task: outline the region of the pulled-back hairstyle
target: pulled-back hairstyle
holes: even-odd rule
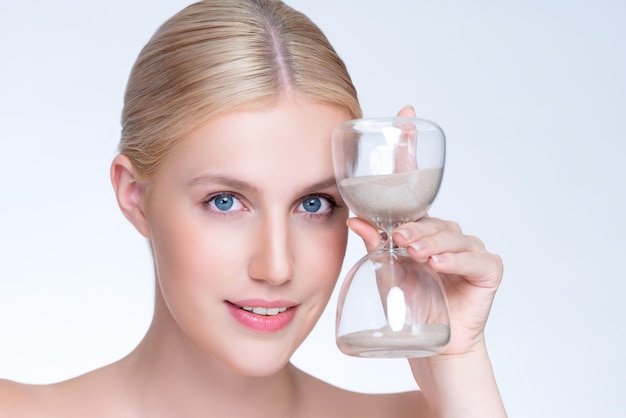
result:
[[[173,147],[177,140],[216,117],[232,111],[260,109],[274,105],[286,94],[295,92],[322,103],[340,106],[352,118],[362,117],[357,94],[344,64],[319,28],[305,16],[277,0],[205,0],[187,7],[162,25],[141,52],[131,72],[124,100],[120,152],[129,157],[135,168],[137,178],[144,181],[152,178],[161,161]]]

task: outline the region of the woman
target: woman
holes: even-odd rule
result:
[[[156,275],[155,309],[152,324],[140,345],[123,360],[73,379],[53,385],[31,386],[7,382],[0,383],[0,417],[196,417],[200,416],[303,417],[505,416],[483,340],[484,325],[503,271],[499,257],[488,253],[478,239],[464,235],[455,223],[429,218],[400,226],[393,236],[416,260],[430,263],[443,276],[451,310],[453,340],[443,355],[408,361],[421,391],[387,395],[370,395],[348,392],[320,381],[290,365],[289,359],[320,317],[338,277],[346,248],[348,211],[337,190],[329,150],[330,131],[341,122],[361,116],[357,95],[344,65],[320,30],[301,14],[273,0],[209,0],[189,6],[164,24],[141,52],[130,75],[123,112],[120,152],[111,165],[111,178],[121,211],[151,245]],[[372,248],[380,240],[378,232],[363,220],[351,219],[348,224]],[[403,108],[399,115],[414,116],[412,108]]]

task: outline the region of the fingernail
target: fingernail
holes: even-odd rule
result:
[[[420,251],[427,247],[423,241],[418,241],[410,244],[409,243],[409,247],[413,248],[414,250],[419,251]]]
[[[395,230],[394,233],[399,235],[406,240],[408,240],[412,238],[412,234],[410,230],[402,228]]]
[[[435,255],[431,256],[431,259],[436,263],[442,263],[446,261],[446,257],[444,255],[438,254],[440,255]]]

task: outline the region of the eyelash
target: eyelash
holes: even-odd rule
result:
[[[214,215],[226,217],[230,216],[234,216],[241,211],[237,210],[235,211],[227,210],[222,210],[218,209],[215,205],[216,200],[221,197],[225,197],[232,198],[234,201],[233,206],[239,204],[246,210],[245,206],[242,202],[242,199],[237,195],[233,193],[221,192],[209,196],[201,202],[202,206],[209,212]]]
[[[302,205],[308,200],[312,198],[319,198],[324,200],[328,203],[330,207],[328,212],[326,213],[308,212],[304,210],[305,216],[313,218],[319,218],[328,217],[333,214],[334,209],[339,207],[339,206],[333,197],[325,194],[313,194],[303,197],[298,205],[299,208]]]
[[[239,204],[243,206],[244,210],[248,210],[242,202],[242,198],[235,194],[236,193],[222,192],[211,195],[202,202],[202,206],[214,214],[221,216],[233,216],[240,212],[239,210],[232,211],[228,210],[220,210],[214,206],[217,198],[224,197],[228,197],[237,201],[233,205]],[[325,200],[329,205],[330,207],[327,213],[308,212],[305,210],[300,211],[307,216],[313,218],[319,218],[328,217],[333,214],[334,209],[339,207],[335,199],[331,196],[324,194],[312,194],[304,197],[300,200],[297,206],[298,208],[304,204],[308,200],[312,198],[319,198]]]

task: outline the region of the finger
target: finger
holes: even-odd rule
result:
[[[411,122],[400,121],[393,125],[399,128],[401,133],[398,137],[396,146],[393,147],[394,159],[394,172],[404,172],[417,170],[417,156],[416,158],[418,133],[415,125]],[[405,107],[398,113],[401,115],[414,116],[415,114],[414,110],[410,107]]]
[[[466,252],[485,253],[486,251],[483,243],[477,237],[466,235],[460,235],[451,231],[446,230],[436,234],[428,236],[417,241],[411,243],[406,247],[408,254],[419,262],[425,262],[432,256],[444,253],[461,253]]]
[[[392,232],[394,241],[400,246],[406,246],[411,243],[443,231],[450,231],[458,235],[462,235],[462,230],[458,223],[451,221],[442,220],[437,218],[431,218],[427,216],[417,221],[406,223],[401,225]]]
[[[350,218],[347,222],[348,227],[355,233],[363,239],[366,247],[367,251],[371,251],[375,248],[380,244],[381,238],[380,234],[376,228],[367,222],[359,218]]]
[[[404,106],[397,114],[398,117],[415,117],[416,115],[414,108],[410,105],[406,105],[408,106]]]
[[[497,288],[502,278],[503,272],[503,266],[501,258],[497,255],[488,253],[462,252],[460,253],[444,253],[433,256],[429,259],[429,265],[436,271],[442,273],[462,276],[474,285],[487,288]]]

